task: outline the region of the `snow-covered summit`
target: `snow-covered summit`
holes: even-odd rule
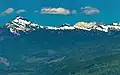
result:
[[[119,31],[120,30],[120,26],[119,23],[115,23],[108,25],[102,24],[98,24],[95,22],[79,22],[75,24],[74,27],[78,29],[90,30],[88,31],[93,30],[97,30],[107,32],[111,30],[115,30]]]
[[[6,24],[6,27],[9,28],[10,32],[14,33],[15,34],[19,35],[19,31],[28,32],[26,31],[31,31],[37,29],[39,29],[39,25],[31,22],[31,21],[28,20],[23,18],[24,17],[18,16],[16,18],[9,23]]]
[[[16,18],[11,21],[11,22],[6,24],[6,26],[10,31],[11,32],[14,34],[20,35],[20,33],[21,31],[27,33],[25,32],[32,31],[33,31],[37,29],[42,29],[57,30],[76,30],[74,29],[81,30],[88,30],[86,31],[96,30],[100,31],[107,32],[111,30],[118,30],[119,32],[120,28],[120,23],[114,23],[110,25],[98,24],[95,22],[78,22],[74,25],[66,24],[68,23],[63,24],[59,27],[47,26],[42,26],[34,23],[20,16],[17,16]]]

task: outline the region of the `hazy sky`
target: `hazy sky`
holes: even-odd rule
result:
[[[43,25],[56,25],[56,26],[60,25],[64,23],[67,23],[74,24],[79,21],[102,21],[106,23],[116,22],[120,22],[120,0],[0,0],[0,24],[5,24],[5,23],[10,21],[11,20],[17,15],[22,16],[36,23]]]

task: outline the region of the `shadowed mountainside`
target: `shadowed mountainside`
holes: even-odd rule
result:
[[[39,75],[37,74],[44,75],[71,75],[114,75],[119,74],[119,59],[120,53],[119,32],[113,32],[115,33],[110,35],[106,35],[106,33],[100,32],[90,31],[92,32],[86,31],[55,31],[43,30],[39,30],[37,31],[31,32],[28,34],[23,34],[20,36],[15,36],[10,33],[6,33],[6,34],[0,36],[2,39],[0,42],[0,55],[7,58],[10,64],[9,66],[1,65],[0,72],[3,75]]]

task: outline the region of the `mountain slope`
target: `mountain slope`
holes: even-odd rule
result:
[[[17,17],[12,21],[1,28],[0,29],[0,74],[5,75],[71,75],[119,75],[119,69],[120,45],[119,40],[120,42],[120,34],[119,29],[107,29],[107,32],[102,30],[98,30],[99,26],[102,29],[109,27],[107,26],[101,27],[101,24],[100,26],[94,23],[85,23],[85,26],[83,22],[73,25],[64,24],[59,27],[43,26],[31,22],[31,21],[27,20],[22,17]],[[113,27],[117,27],[114,24]],[[79,24],[81,25],[79,28]]]

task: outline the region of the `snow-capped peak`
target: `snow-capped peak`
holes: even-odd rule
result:
[[[15,34],[20,35],[19,32],[20,31],[26,32],[29,31],[37,29],[39,29],[39,25],[31,22],[31,21],[28,20],[20,16],[17,16],[14,20],[9,23],[6,24],[7,28],[9,28],[11,30],[9,31]]]

